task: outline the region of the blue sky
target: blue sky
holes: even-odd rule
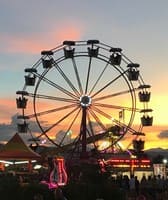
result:
[[[132,60],[141,65],[141,72],[145,81],[152,86],[152,96],[151,105],[154,111],[154,125],[158,127],[156,135],[164,130],[164,140],[168,135],[168,123],[167,118],[168,108],[167,104],[168,100],[167,83],[168,69],[167,65],[168,43],[167,37],[168,33],[168,14],[167,10],[168,4],[168,0],[140,0],[124,0],[120,1],[108,0],[101,1],[93,0],[78,1],[76,0],[66,1],[50,0],[46,1],[42,0],[31,0],[27,1],[23,0],[17,0],[13,1],[5,0],[0,0],[0,10],[1,14],[0,23],[0,72],[1,76],[0,81],[0,122],[2,131],[1,135],[4,134],[4,127],[8,137],[13,133],[6,128],[5,124],[9,126],[11,122],[11,118],[16,114],[17,110],[15,106],[16,91],[23,87],[24,79],[24,69],[33,65],[40,57],[41,50],[55,47],[62,43],[63,40],[79,40],[98,39],[104,43],[114,46],[121,47],[126,55]]]

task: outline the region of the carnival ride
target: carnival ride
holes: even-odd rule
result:
[[[19,97],[16,99],[17,107],[21,111],[18,117],[18,133],[24,133],[31,132],[31,136],[36,143],[39,140],[44,140],[55,146],[58,151],[66,153],[71,152],[71,156],[78,155],[81,159],[88,158],[90,149],[98,149],[100,140],[107,138],[111,138],[111,143],[101,150],[106,150],[112,147],[113,151],[117,151],[122,149],[120,143],[123,140],[130,138],[129,146],[133,143],[133,147],[142,149],[144,144],[144,139],[143,127],[152,125],[153,118],[151,115],[152,109],[148,108],[148,104],[151,94],[150,89],[150,85],[145,84],[139,70],[140,65],[130,60],[123,52],[121,48],[112,47],[97,40],[89,40],[85,41],[65,41],[60,45],[52,49],[42,51],[40,59],[30,67],[25,69],[25,83],[22,90],[16,92]],[[33,131],[32,122],[38,125],[40,131]],[[140,120],[140,125],[134,125],[139,123]]]

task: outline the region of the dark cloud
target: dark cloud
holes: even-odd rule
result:
[[[1,142],[8,141],[13,135],[16,131],[15,127],[11,124],[0,124],[0,140]]]
[[[8,124],[2,123],[4,124],[0,124],[0,143],[6,142],[9,141],[16,132],[18,132],[17,127],[18,120],[17,118],[18,114],[16,114],[11,117],[11,122]],[[29,121],[29,127],[31,131],[32,135],[34,133],[32,132],[40,133],[40,130],[36,122],[34,121]],[[20,133],[20,134],[25,142],[29,140],[28,139],[32,136],[31,135],[30,133]]]
[[[168,130],[163,130],[163,132],[162,130],[158,136],[160,139],[167,139],[168,137]]]

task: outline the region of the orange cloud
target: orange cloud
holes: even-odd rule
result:
[[[1,125],[3,123],[9,123],[11,121],[11,117],[17,112],[15,100],[13,99],[0,99],[0,121]]]
[[[79,40],[81,37],[83,31],[81,27],[72,23],[66,23],[62,25],[61,24],[58,30],[57,32],[56,30],[52,32],[51,36],[53,37],[51,38],[55,38],[57,41],[72,40]]]
[[[77,24],[70,22],[64,22],[60,25],[61,26],[57,25],[57,29],[49,30],[46,32],[35,33],[32,37],[32,35],[27,36],[21,36],[1,35],[0,38],[3,45],[1,45],[0,51],[2,52],[15,53],[28,53],[33,54],[41,52],[43,50],[47,49],[51,49],[55,47],[61,43],[65,40],[79,40],[81,37],[83,29]]]

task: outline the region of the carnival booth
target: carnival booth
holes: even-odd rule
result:
[[[25,161],[23,162],[27,163],[27,166],[29,173],[32,169],[32,161],[34,160],[38,160],[42,157],[37,153],[35,152],[29,147],[28,147],[18,133],[16,133],[7,143],[1,150],[0,153],[0,163],[16,164]]]

